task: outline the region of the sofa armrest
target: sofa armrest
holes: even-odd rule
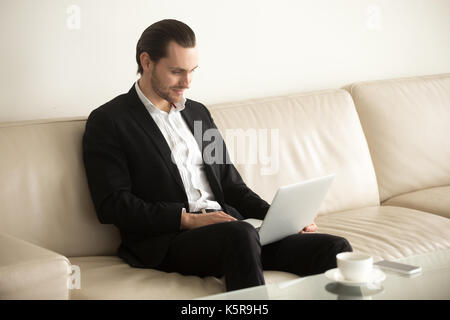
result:
[[[4,233],[0,233],[0,300],[7,299],[69,299],[69,293],[68,282],[71,271],[71,266],[69,260],[63,256],[51,251],[15,237],[8,235]]]

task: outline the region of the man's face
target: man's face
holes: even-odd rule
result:
[[[197,47],[189,48],[184,48],[173,41],[169,43],[167,50],[167,57],[161,59],[155,64],[151,62],[152,68],[150,74],[150,81],[152,88],[156,94],[170,103],[174,103],[178,102],[182,99],[184,90],[189,88],[193,75],[193,71],[198,67],[198,54]]]

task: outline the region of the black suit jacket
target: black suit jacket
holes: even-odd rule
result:
[[[156,267],[162,262],[172,238],[181,232],[180,227],[182,207],[189,211],[188,199],[177,166],[171,159],[171,151],[163,135],[147,110],[140,100],[133,85],[127,94],[123,94],[106,103],[93,111],[88,118],[83,139],[83,156],[89,187],[100,223],[113,224],[120,230],[122,241],[117,254],[134,267]],[[263,219],[270,205],[246,186],[234,165],[230,163],[224,142],[221,138],[210,141],[197,141],[201,150],[213,143],[217,146],[222,145],[224,151],[222,163],[204,164],[206,175],[216,200],[222,207],[224,211],[238,219],[249,218]],[[190,129],[194,134],[194,121],[201,121],[203,134],[208,129],[217,129],[208,109],[200,103],[187,99],[181,114]]]

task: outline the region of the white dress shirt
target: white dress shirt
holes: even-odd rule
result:
[[[203,162],[200,149],[192,133],[179,112],[185,108],[186,99],[183,97],[181,101],[173,105],[168,113],[155,107],[147,97],[142,93],[137,80],[135,86],[138,96],[150,114],[162,133],[172,153],[172,157],[176,164],[180,174],[189,202],[189,212],[197,212],[203,209],[212,209],[221,210],[220,204],[216,202],[205,173]]]

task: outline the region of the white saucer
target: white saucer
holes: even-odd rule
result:
[[[373,268],[372,270],[365,281],[354,281],[345,279],[340,272],[338,268],[334,268],[336,269],[332,269],[325,272],[325,276],[329,279],[333,281],[338,282],[345,285],[352,286],[360,286],[372,283],[379,283],[385,280],[386,276],[384,272],[377,268]]]

